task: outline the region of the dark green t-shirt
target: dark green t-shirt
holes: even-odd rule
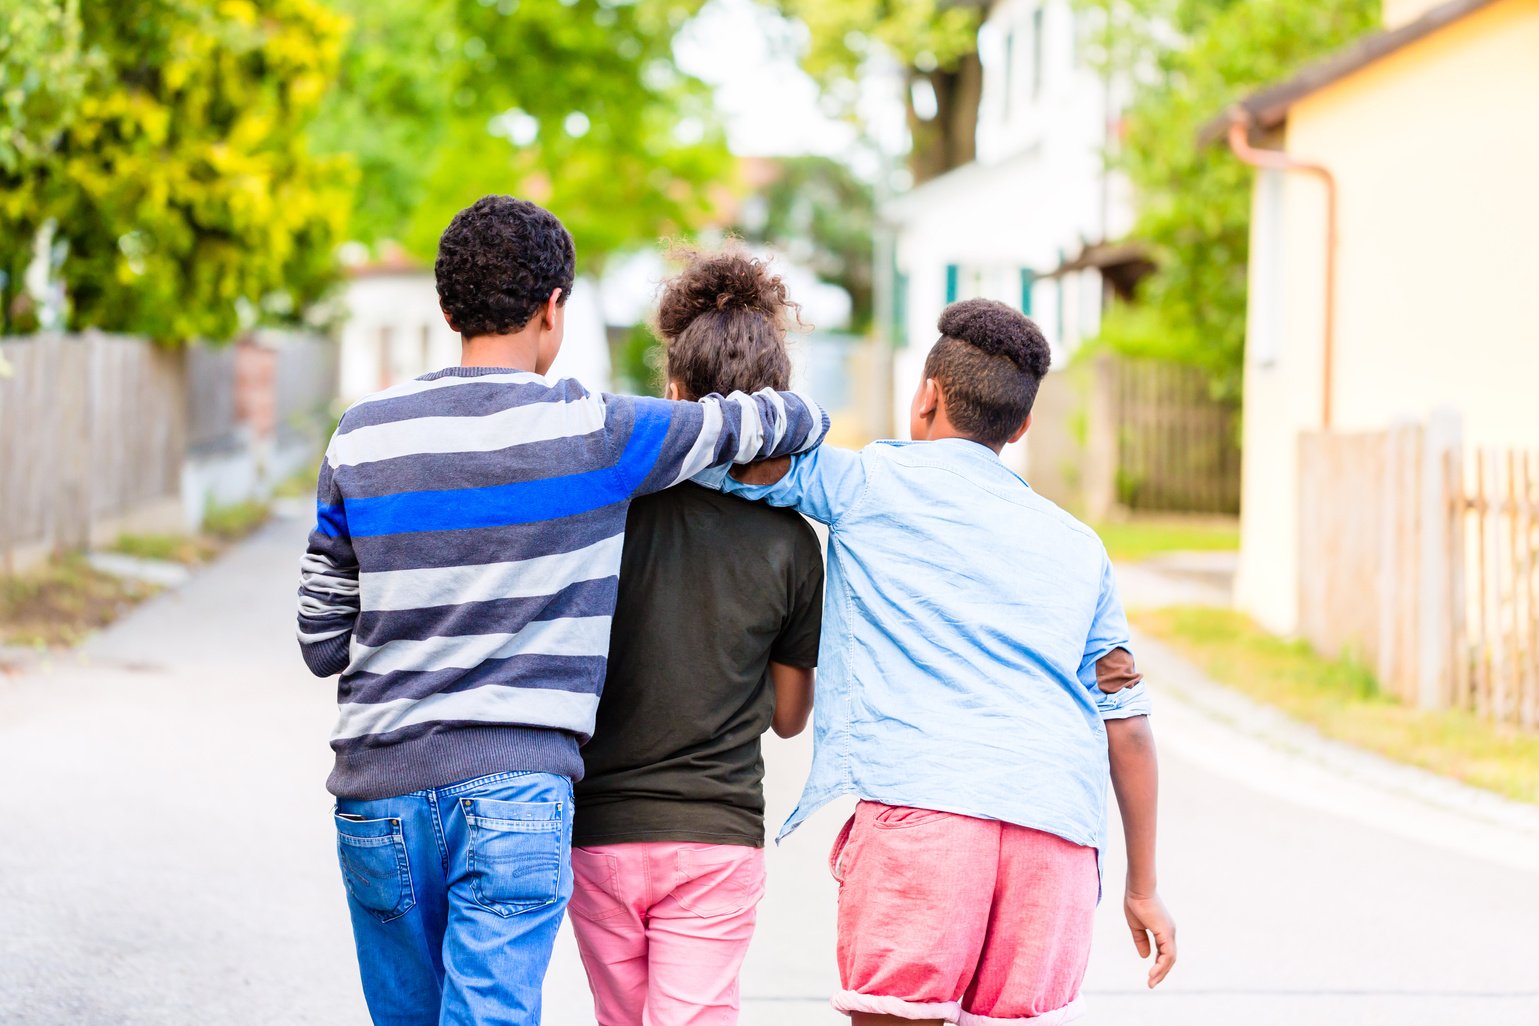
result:
[[[775,701],[767,667],[771,661],[804,668],[816,665],[821,623],[823,564],[818,536],[797,513],[736,499],[689,483],[637,500],[629,510],[605,685],[592,741],[583,749],[587,775],[577,786],[573,844],[584,845],[665,840],[762,846],[764,841],[761,736],[771,725]]]

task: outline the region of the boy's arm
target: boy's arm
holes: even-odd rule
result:
[[[820,444],[830,424],[826,413],[813,401],[798,394],[764,389],[751,396],[737,391],[726,397],[712,395],[693,403],[635,397],[607,396],[607,428],[625,441],[617,466],[630,492],[637,495],[658,491],[682,482],[711,467],[801,453]]]
[[[1131,654],[1127,623],[1117,592],[1110,561],[1103,556],[1102,580],[1098,604],[1080,671],[1080,684],[1091,691],[1106,728],[1111,778],[1123,822],[1128,866],[1123,909],[1140,956],[1156,955],[1147,983],[1154,987],[1167,976],[1176,959],[1175,925],[1157,893],[1156,852],[1157,794],[1158,786],[1156,753],[1148,717],[1150,706],[1147,691]]]
[[[789,461],[775,460],[749,466],[711,483],[726,493],[776,506],[792,508],[824,524],[832,524],[864,497],[868,480],[868,471],[863,453],[826,446],[821,446],[813,452],[793,457]]]
[[[317,676],[326,677],[342,672],[350,662],[350,642],[360,609],[357,563],[348,530],[342,495],[335,484],[329,451],[321,466],[317,486],[317,522],[302,560],[298,607],[298,638],[302,655],[309,669]]]
[[[1163,980],[1176,961],[1176,927],[1158,894],[1155,863],[1158,777],[1157,756],[1148,717],[1143,715],[1106,721],[1111,777],[1123,824],[1128,866],[1123,910],[1140,957],[1148,958],[1152,948],[1156,957],[1147,979],[1151,989]]]

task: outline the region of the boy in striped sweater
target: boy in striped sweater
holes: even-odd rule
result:
[[[320,677],[339,673],[339,718],[332,737],[338,854],[349,903],[365,995],[376,1024],[538,1024],[543,976],[572,885],[569,856],[573,780],[583,774],[579,748],[590,736],[603,678],[627,513],[631,499],[687,480],[707,467],[805,451],[820,443],[827,416],[809,399],[768,390],[689,402],[590,394],[577,381],[543,379],[559,348],[575,264],[572,239],[554,215],[528,202],[489,195],[455,217],[441,239],[435,270],[443,312],[464,339],[462,363],[366,398],[344,413],[319,472],[317,525],[302,564],[298,627],[304,661]]]

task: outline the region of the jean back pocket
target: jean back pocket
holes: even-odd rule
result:
[[[352,900],[382,922],[390,922],[414,908],[415,900],[406,845],[399,819],[377,819],[367,820],[335,814],[338,858],[346,888]]]
[[[506,917],[550,906],[560,900],[560,873],[567,856],[562,802],[514,802],[480,798],[463,798],[460,803],[468,824],[467,863],[473,895],[479,905],[501,916]]]

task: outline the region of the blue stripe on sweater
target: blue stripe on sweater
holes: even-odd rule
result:
[[[570,475],[477,488],[409,492],[348,500],[346,526],[354,538],[418,532],[462,530],[546,521],[584,513],[630,499],[658,460],[671,422],[666,408],[637,404],[635,423],[620,459],[612,466]]]
[[[317,521],[316,532],[328,538],[349,538],[349,526],[342,504],[332,505],[317,503]]]

